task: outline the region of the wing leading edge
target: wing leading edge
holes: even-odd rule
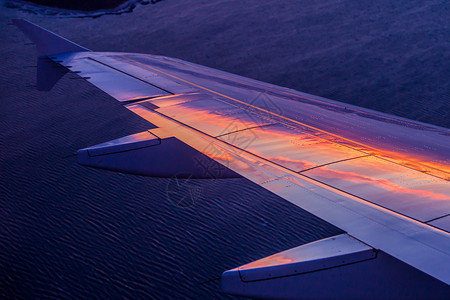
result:
[[[176,176],[178,171],[199,178],[222,178],[242,176],[344,230],[348,235],[328,241],[290,251],[290,260],[269,266],[258,261],[223,274],[224,290],[239,295],[266,297],[306,297],[320,294],[317,282],[341,292],[335,295],[365,295],[352,293],[357,287],[333,284],[333,276],[364,282],[361,272],[366,269],[374,270],[369,277],[375,282],[389,282],[390,296],[414,296],[402,293],[413,281],[415,290],[425,292],[430,286],[441,295],[449,295],[450,273],[450,187],[450,133],[447,129],[395,117],[298,92],[170,58],[141,54],[93,52],[59,37],[55,38],[47,31],[28,22],[16,21],[20,28],[39,44],[51,41],[59,45],[48,51],[38,47],[39,52],[46,59],[78,74],[122,103],[129,109],[158,127],[143,133],[80,150],[78,158],[81,164],[123,172],[152,176]],[[337,264],[330,247],[346,254],[352,263]],[[312,261],[291,254],[311,251],[325,254]],[[392,274],[407,276],[406,280],[388,280]],[[312,265],[316,267],[308,271],[289,273],[295,268],[306,270]],[[273,294],[283,286],[290,294]],[[379,295],[374,286],[367,296]],[[285,254],[278,254],[270,259],[278,259]],[[317,267],[318,262],[328,267]],[[301,291],[296,287],[303,282]]]

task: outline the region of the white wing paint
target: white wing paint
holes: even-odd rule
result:
[[[80,164],[127,173],[161,177],[228,178],[242,176],[345,231],[345,234],[300,246],[225,272],[221,278],[224,291],[236,295],[265,298],[418,298],[450,298],[450,133],[448,129],[404,119],[314,96],[171,58],[143,54],[94,52],[68,41],[24,20],[13,20],[36,43],[41,60],[64,67],[64,72],[75,72],[122,103],[127,108],[158,127],[157,128],[80,150],[77,157]],[[52,68],[41,65],[38,75],[41,89],[50,89],[62,75]]]

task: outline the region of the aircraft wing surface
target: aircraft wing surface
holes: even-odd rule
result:
[[[405,297],[405,287],[411,288],[411,298],[450,296],[450,129],[443,128],[369,110],[280,87],[176,59],[146,54],[94,52],[65,40],[59,44],[58,37],[27,21],[15,19],[15,23],[42,49],[39,59],[47,64],[58,64],[67,72],[75,73],[109,94],[130,110],[156,126],[157,128],[77,151],[80,164],[116,171],[150,176],[192,178],[226,178],[242,176],[309,212],[344,230],[345,234],[298,247],[226,272],[222,276],[223,289],[232,294],[253,297],[282,298],[320,298]],[[40,79],[45,88],[50,88],[58,79],[50,82]],[[48,68],[43,68],[50,78],[58,77]],[[50,40],[42,31],[52,35]]]

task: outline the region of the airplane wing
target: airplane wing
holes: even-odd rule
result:
[[[219,178],[244,177],[343,230],[344,234],[297,247],[225,272],[222,276],[223,291],[235,295],[263,298],[419,298],[450,298],[450,129],[443,128],[373,111],[284,88],[172,58],[143,54],[128,53],[94,52],[73,43],[23,19],[13,21],[38,47],[38,88],[48,91],[65,72],[75,73],[112,96],[130,110],[156,126],[157,128],[79,150],[78,161],[84,165],[127,173],[161,177],[198,178]]]

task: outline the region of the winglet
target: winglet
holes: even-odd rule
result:
[[[22,31],[23,31],[31,41],[37,45],[38,56],[46,56],[69,52],[92,51],[88,49],[70,41],[37,25],[23,19],[15,19],[11,21]]]
[[[36,46],[38,54],[37,69],[37,90],[44,91],[49,91],[56,83],[68,70],[52,60],[47,56],[56,55],[62,53],[91,51],[64,38],[26,20],[20,19],[11,20]]]

